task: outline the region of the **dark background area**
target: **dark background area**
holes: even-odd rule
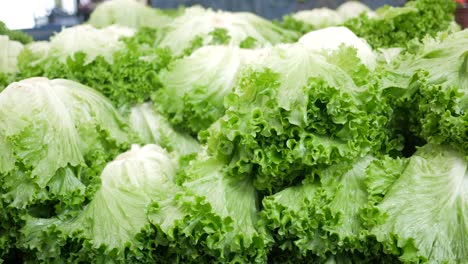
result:
[[[293,12],[320,7],[328,7],[334,9],[346,1],[343,0],[294,0],[153,0],[149,2],[154,6],[160,8],[176,8],[181,5],[188,6],[199,4],[205,7],[211,7],[214,9],[219,9],[233,11],[248,11],[269,19],[279,19],[284,15]],[[375,9],[384,5],[401,6],[407,1],[403,0],[362,0],[361,2],[373,9]]]
[[[322,7],[328,7],[334,9],[346,1],[344,0],[148,0],[149,4],[155,7],[163,9],[173,9],[182,6],[186,6],[201,5],[205,7],[209,7],[216,9],[239,12],[244,11],[251,12],[268,19],[281,19],[284,15],[299,11]],[[60,9],[54,9],[48,18],[48,24],[34,27],[36,28],[22,30],[30,35],[36,40],[48,40],[53,33],[59,31],[64,27],[72,26],[83,22],[84,18],[88,16],[90,9],[84,16],[83,13],[71,16],[63,13]],[[362,0],[361,2],[373,9],[375,9],[384,5],[400,6],[404,4],[407,0]],[[96,0],[95,2],[103,2],[100,0]]]

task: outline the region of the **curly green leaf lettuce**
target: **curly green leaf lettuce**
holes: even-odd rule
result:
[[[159,206],[159,210],[149,216],[157,225],[166,226],[164,230],[178,230],[172,234],[178,234],[174,238],[174,243],[180,248],[189,253],[193,250],[192,257],[198,258],[202,256],[208,257],[209,261],[224,262],[259,263],[265,263],[270,242],[268,235],[259,222],[257,193],[248,179],[240,181],[226,175],[226,169],[223,162],[208,156],[202,151],[197,158],[187,168],[187,176],[182,186],[184,191],[169,203]],[[166,218],[173,219],[175,215],[179,220],[181,212],[187,216],[175,225],[175,229],[167,229]],[[191,244],[195,248],[185,248]],[[170,216],[164,216],[170,212]]]
[[[441,33],[436,39],[427,39],[418,48],[416,53],[411,55],[402,55],[394,60],[390,70],[396,77],[389,82],[389,86],[395,88],[400,94],[395,96],[396,108],[409,115],[399,116],[408,126],[407,130],[416,136],[431,143],[442,144],[449,144],[462,151],[468,151],[468,117],[467,113],[468,109],[468,50],[467,31],[461,31],[449,35]]]
[[[146,145],[142,147],[133,144],[132,149],[118,156],[103,169],[101,176],[101,185],[88,204],[73,217],[65,217],[60,215],[55,218],[29,218],[25,226],[22,230],[22,247],[30,252],[36,260],[47,261],[90,261],[98,259],[121,263],[127,259],[136,258],[144,253],[137,236],[149,228],[149,223],[146,208],[154,200],[160,201],[172,196],[178,191],[174,181],[177,165],[167,152],[157,145]]]
[[[83,36],[79,34],[71,36],[67,42],[76,42],[71,46],[57,52],[58,48],[53,48],[53,41],[58,42],[58,37],[61,33],[54,38],[48,47],[44,44],[27,47],[19,58],[20,75],[24,78],[38,76],[45,76],[49,78],[64,78],[80,82],[97,90],[110,99],[115,106],[127,111],[136,103],[142,103],[148,100],[152,91],[157,90],[160,86],[157,73],[172,60],[172,54],[168,49],[154,48],[154,42],[158,32],[147,29],[142,29],[132,37],[124,39],[118,37],[120,33],[115,33],[104,34],[112,29],[108,27],[103,29],[94,29]],[[80,42],[86,35],[89,39],[87,45]],[[68,36],[78,32],[70,31]],[[96,41],[102,45],[95,45]],[[99,41],[95,39],[99,35]],[[88,47],[92,48],[91,52]]]
[[[250,61],[254,60],[256,53],[253,51],[240,49],[232,46],[206,46],[197,50],[189,56],[175,61],[169,65],[168,69],[160,72],[159,78],[163,88],[156,92],[152,97],[158,109],[168,117],[171,123],[195,134],[207,128],[224,114],[224,97],[232,91],[236,85],[242,68]]]
[[[385,6],[375,11],[375,16],[370,16],[365,13],[356,18],[350,19],[343,24],[360,37],[366,39],[373,48],[392,47],[406,47],[413,40],[421,40],[427,36],[435,36],[438,32],[447,30],[451,27],[454,17],[455,1],[437,0],[416,0],[412,1],[408,1],[404,7],[395,7]]]
[[[339,66],[329,63],[325,57],[314,53],[301,45],[276,47],[266,54],[258,66],[254,66],[243,75],[235,92],[227,96],[225,102],[226,114],[206,132],[202,134],[202,139],[207,142],[209,151],[229,164],[231,176],[241,178],[247,175],[253,175],[255,187],[260,190],[269,190],[290,185],[306,175],[308,171],[358,157],[371,151],[390,150],[398,147],[398,143],[389,139],[389,132],[386,128],[391,110],[377,85],[371,82],[359,87],[348,74]],[[359,71],[354,73],[367,75],[367,71]]]
[[[0,95],[0,119],[3,124],[0,129],[2,155],[0,171],[5,192],[3,196],[14,208],[25,208],[30,205],[50,199],[60,199],[65,207],[67,203],[77,206],[84,197],[85,186],[95,184],[96,172],[101,169],[104,163],[111,159],[114,154],[126,146],[129,138],[123,120],[107,99],[90,88],[74,82],[60,79],[52,80],[37,77],[10,84]]]

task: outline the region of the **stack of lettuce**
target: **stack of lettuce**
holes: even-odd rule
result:
[[[152,9],[132,0],[114,0],[102,4],[92,15],[88,24],[64,29],[46,42],[34,42],[19,33],[0,28],[0,258],[0,262],[15,263],[465,263],[468,258],[468,96],[468,33],[453,26],[453,2],[418,0],[399,8],[385,7],[374,12],[351,1],[335,11],[325,10],[294,14],[278,24],[252,14],[217,11],[196,6],[171,10]],[[322,19],[321,11],[329,18],[340,13],[339,20]]]

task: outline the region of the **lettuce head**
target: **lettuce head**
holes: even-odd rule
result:
[[[147,6],[135,0],[114,0],[110,1],[106,1],[98,5],[95,10],[91,14],[88,23],[98,28],[109,26],[114,24],[124,26],[135,28],[146,27],[162,28],[172,20],[172,18],[161,11]]]

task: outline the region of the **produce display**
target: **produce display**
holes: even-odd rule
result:
[[[401,7],[383,7],[374,11],[357,2],[347,2],[338,8],[301,11],[286,16],[280,21],[269,21],[254,14],[211,10],[198,6],[167,10],[151,8],[132,0],[113,0],[100,4],[85,24],[63,29],[48,41],[34,42],[26,35],[0,27],[0,263],[403,263],[468,263],[468,30],[461,30],[454,22],[455,2],[444,0],[414,0]]]

